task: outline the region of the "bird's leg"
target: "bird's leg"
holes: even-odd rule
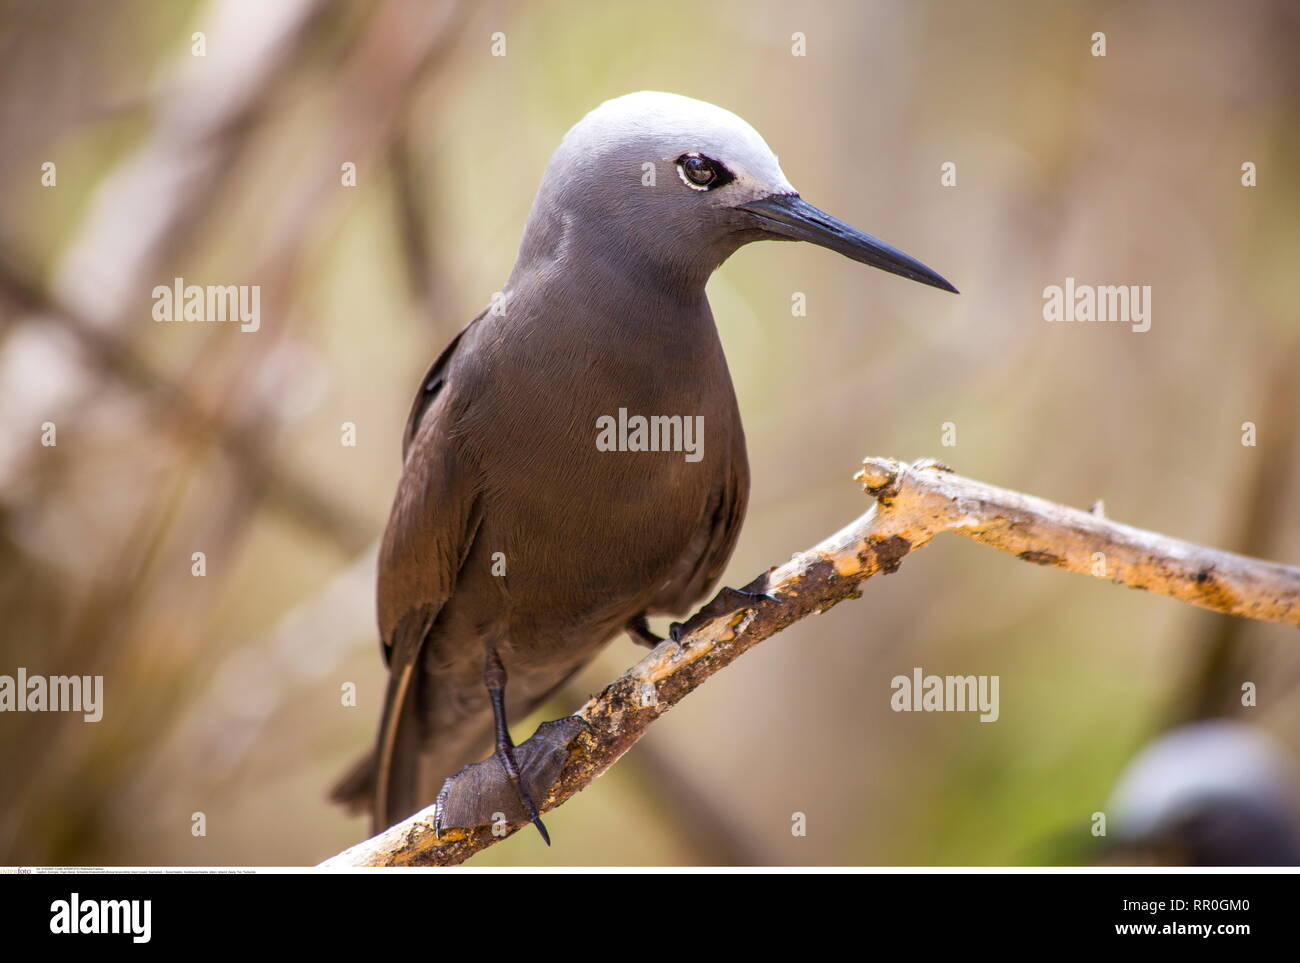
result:
[[[531,797],[521,780],[513,743],[508,729],[504,698],[507,676],[505,668],[494,647],[489,645],[486,650],[486,657],[484,679],[493,709],[495,726],[495,754],[501,763],[510,782],[518,794],[526,815],[537,829],[548,846],[551,844],[550,838]]]
[[[690,617],[685,623],[673,622],[669,627],[669,634],[674,642],[679,642],[682,637],[703,623],[729,615],[742,609],[753,607],[762,602],[778,602],[778,597],[758,588],[766,584],[766,575],[742,589],[735,589],[724,586],[711,601]]]
[[[628,635],[636,643],[652,649],[664,640],[652,632],[649,627],[646,616],[642,614],[629,620],[624,627]]]

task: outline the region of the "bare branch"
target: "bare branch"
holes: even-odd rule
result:
[[[656,719],[708,678],[751,647],[802,618],[860,594],[859,584],[875,574],[895,572],[904,557],[943,532],[956,532],[1027,561],[1098,577],[1229,614],[1300,626],[1300,569],[1219,551],[1113,522],[1100,516],[962,477],[931,461],[908,466],[893,460],[870,458],[857,477],[878,503],[846,528],[746,586],[746,591],[767,593],[775,598],[735,609],[727,589],[686,623],[679,642],[665,641],[571,716],[545,725],[517,750],[522,772],[543,812],[558,807],[615,763]],[[468,767],[448,781],[437,804],[321,864],[325,866],[456,865],[527,824],[513,792],[494,759]],[[503,814],[509,825],[492,834],[493,813]],[[434,818],[440,818],[441,834],[435,833]]]

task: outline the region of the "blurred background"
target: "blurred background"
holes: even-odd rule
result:
[[[312,864],[366,836],[366,824],[326,805],[327,786],[375,737],[385,677],[373,626],[374,551],[400,471],[400,432],[425,367],[505,281],[545,161],[567,128],[603,99],[646,87],[697,96],[738,112],[763,134],[806,199],[907,251],[954,281],[962,296],[945,296],[806,245],[751,245],[718,271],[709,290],[747,427],[753,483],[748,519],[725,582],[736,586],[836,530],[869,507],[852,476],[862,456],[939,457],[963,474],[1084,508],[1103,498],[1109,517],[1209,545],[1292,563],[1300,561],[1300,7],[1286,0],[1130,3],[720,2],[672,7],[587,0],[533,3],[300,0],[2,0],[0,33],[0,674],[103,674],[105,717],[93,725],[70,713],[0,713],[0,864]],[[556,846],[527,831],[476,858],[478,864],[1038,864],[1101,860],[1089,830],[1136,753],[1172,726],[1216,717],[1244,721],[1286,760],[1300,752],[1300,649],[1294,628],[1243,622],[942,538],[852,601],[769,640],[665,716],[613,771],[547,818]],[[1044,323],[1041,291],[1070,275],[1083,283],[1152,285],[1152,329]],[[178,276],[193,284],[260,284],[262,328],[154,323],[150,291]],[[892,713],[890,679],[920,666],[926,673],[999,675],[1001,715]],[[621,636],[516,738],[568,711],[644,654]],[[1258,685],[1258,707],[1240,707],[1244,681]],[[793,292],[806,294],[807,317],[791,316]],[[793,812],[807,814],[807,836],[791,835]],[[1256,164],[1258,187],[1241,185],[1245,162]],[[1256,424],[1258,445],[1242,445],[1243,422]],[[1106,33],[1106,57],[1092,56],[1093,33]],[[41,445],[44,423],[57,425],[57,446]]]

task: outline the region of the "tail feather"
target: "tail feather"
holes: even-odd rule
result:
[[[493,751],[494,724],[491,711],[464,716],[453,726],[440,727],[424,745],[422,749],[414,746],[395,755],[393,780],[385,826],[401,820],[435,801],[446,779],[471,764],[487,758]]]
[[[367,813],[371,816],[372,833],[377,833],[434,802],[445,780],[466,766],[486,758],[492,750],[494,725],[490,711],[464,716],[453,725],[443,725],[427,740],[422,738],[422,727],[408,710],[393,721],[395,729],[388,765],[381,770],[378,751],[373,749],[354,763],[332,787],[328,798],[353,815]]]
[[[494,748],[494,717],[485,694],[471,707],[458,689],[443,690],[443,686],[457,684],[418,670],[418,646],[414,655],[394,659],[376,748],[351,768],[334,787],[329,798],[354,813],[370,810],[373,833],[378,833],[434,802],[446,779],[470,764],[486,759]],[[534,710],[585,664],[586,660],[540,679],[517,678],[515,682],[526,693],[511,708],[511,719],[517,721]]]

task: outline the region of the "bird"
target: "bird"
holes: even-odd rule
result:
[[[357,812],[368,805],[375,833],[431,803],[445,779],[471,763],[495,756],[541,838],[551,841],[528,787],[521,779],[509,725],[527,715],[621,632],[647,647],[663,641],[649,629],[648,616],[685,614],[718,581],[732,553],[746,512],[750,475],[737,398],[704,287],[715,270],[742,246],[760,240],[805,240],[895,275],[956,294],[952,284],[919,261],[811,205],[791,185],[771,148],[751,125],[725,108],[677,94],[643,90],[611,99],[592,109],[566,133],[549,161],[527,220],[515,263],[501,292],[443,349],[419,385],[403,435],[403,468],[379,554],[377,588],[378,627],[389,675],[376,745],[334,788],[332,798]],[[766,593],[723,589],[737,605],[761,603]]]
[[[1244,722],[1219,718],[1185,724],[1165,733],[1143,747],[1124,770],[1106,806],[1113,815],[1115,842],[1108,855],[1111,861],[1198,866],[1300,866],[1300,771],[1284,749],[1263,731]]]

